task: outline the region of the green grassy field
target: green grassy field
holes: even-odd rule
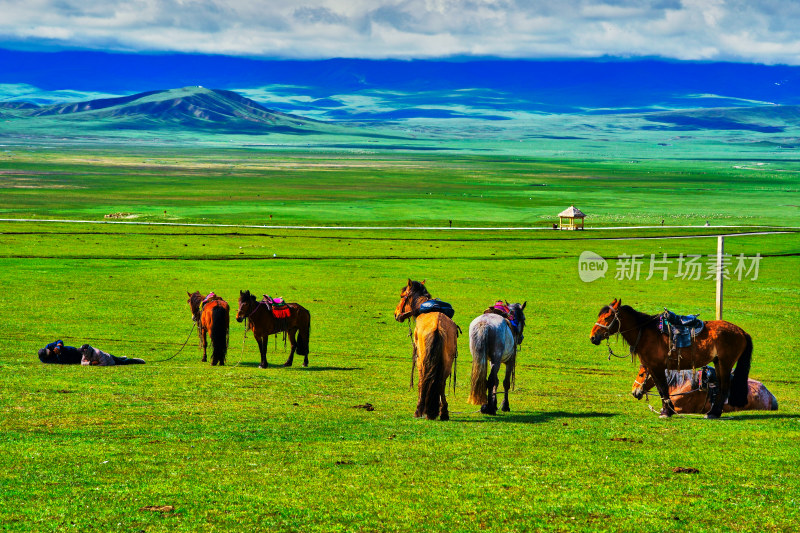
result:
[[[664,308],[714,318],[714,282],[677,279],[674,261],[668,279],[614,279],[621,255],[714,254],[715,238],[622,240],[618,237],[688,236],[714,233],[708,229],[591,230],[583,233],[470,231],[304,230],[0,222],[1,355],[0,434],[0,521],[7,530],[101,530],[460,531],[495,530],[790,531],[799,528],[800,441],[797,352],[800,345],[800,239],[797,233],[727,238],[728,254],[762,255],[758,278],[727,281],[725,318],[742,326],[755,338],[752,378],[762,380],[780,401],[778,412],[746,412],[716,422],[686,416],[663,420],[628,394],[637,366],[589,343],[588,336],[600,307],[614,298],[653,314]],[[591,214],[590,225],[704,223],[798,225],[796,173],[735,169],[743,162],[603,162],[405,155],[364,156],[228,150],[13,149],[0,154],[0,218],[101,220],[106,213],[131,212],[141,221],[232,223],[273,223],[409,225],[548,226],[557,212],[573,202]],[[453,304],[461,328],[497,298],[528,302],[528,325],[509,413],[487,418],[466,402],[470,359],[466,335],[460,339],[457,387],[450,395],[451,422],[413,420],[416,392],[409,389],[410,345],[407,326],[391,318],[401,288],[408,277],[426,280],[432,294]],[[201,364],[194,339],[174,360],[158,363],[178,350],[192,327],[185,291],[214,291],[234,303],[241,288],[302,302],[312,314],[311,368],[278,368],[286,356],[282,344],[270,345],[268,370],[259,370],[256,343],[233,321],[228,366]],[[58,337],[76,346],[88,342],[121,356],[144,357],[150,364],[132,367],[58,367],[39,364],[35,350]],[[589,284],[578,279],[578,255],[588,249],[610,260],[607,276]],[[672,473],[679,466],[700,469],[698,474]],[[165,513],[143,507],[174,505]]]

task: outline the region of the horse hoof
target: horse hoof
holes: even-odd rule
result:
[[[201,359],[201,362],[205,362],[203,363],[207,362],[207,358],[205,357]]]
[[[443,413],[441,413],[440,418],[441,421],[449,421],[450,419],[448,411]]]
[[[496,409],[493,410],[489,408],[488,407],[487,405],[483,405],[480,410],[482,414],[487,414],[492,416],[496,415]]]
[[[415,419],[423,418],[424,416],[423,414],[418,411],[415,411],[414,415],[413,415]]]
[[[268,365],[261,364],[260,363],[259,368],[264,369],[268,368]]]
[[[502,411],[505,412],[510,412],[510,408],[508,404],[506,403],[504,403],[501,408]]]
[[[720,418],[720,414],[710,412],[705,415],[706,420],[707,419],[718,419]]]
[[[286,367],[290,367],[292,366],[292,362],[288,362],[288,361],[281,366]]]
[[[305,368],[306,368],[310,365],[307,363],[303,363],[302,367],[303,366]]]

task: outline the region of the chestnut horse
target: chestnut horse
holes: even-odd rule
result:
[[[666,379],[666,370],[687,370],[703,366],[713,362],[717,373],[720,390],[706,418],[719,418],[726,400],[734,407],[742,407],[747,403],[748,379],[753,347],[751,337],[741,328],[726,321],[707,321],[701,333],[694,337],[691,346],[670,351],[668,337],[660,332],[658,325],[659,315],[650,315],[639,312],[628,306],[621,306],[621,300],[615,300],[600,310],[597,321],[591,330],[590,339],[593,344],[597,345],[614,334],[620,334],[630,347],[631,356],[636,355],[652,377],[662,400],[661,417],[668,417],[676,412],[669,394],[669,389]],[[737,369],[731,376],[735,364]]]
[[[699,385],[698,373],[704,370],[667,371],[667,379],[670,395],[673,400],[674,408],[677,413],[684,413],[703,414],[710,411],[712,391],[711,385],[704,391]],[[748,379],[748,388],[747,403],[741,407],[734,407],[727,403],[723,407],[723,412],[751,410],[778,410],[778,402],[774,395],[760,382],[752,379]],[[640,399],[654,387],[655,383],[646,369],[640,365],[638,375],[634,381],[631,393],[636,399]]]
[[[414,415],[417,419],[426,416],[430,421],[438,417],[443,421],[449,420],[449,412],[445,394],[446,382],[452,371],[453,375],[453,385],[455,389],[455,363],[457,356],[458,327],[446,314],[438,312],[420,313],[420,304],[432,299],[423,282],[413,281],[409,279],[407,285],[401,290],[400,299],[394,314],[396,321],[401,322],[414,316],[415,325],[412,337],[414,352],[414,362],[419,364],[418,402]]]
[[[202,362],[207,362],[207,334],[210,333],[212,348],[212,365],[224,365],[228,347],[229,317],[229,305],[221,298],[211,293],[205,297],[198,291],[193,293],[188,293],[189,297],[188,302],[191,308],[192,318],[197,325],[203,355]]]
[[[283,366],[288,367],[292,366],[295,353],[304,356],[303,367],[308,367],[309,342],[310,338],[310,314],[308,310],[296,303],[288,303],[290,314],[287,318],[276,318],[267,303],[263,301],[259,302],[249,291],[241,291],[238,302],[237,323],[247,319],[246,329],[251,329],[258,344],[261,357],[260,368],[268,368],[266,354],[269,335],[286,332],[288,336],[291,346],[290,354]]]

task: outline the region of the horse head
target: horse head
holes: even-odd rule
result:
[[[650,390],[655,386],[654,382],[645,367],[640,365],[637,376],[634,380],[631,393],[636,399],[640,399]]]
[[[396,321],[401,322],[412,315],[421,302],[419,302],[422,298],[431,299],[431,295],[428,292],[425,286],[425,279],[422,282],[412,281],[409,277],[407,285],[402,288],[400,295],[400,300],[397,306],[394,315]]]
[[[522,304],[516,303],[509,305],[506,301],[506,304],[510,310],[513,317],[517,324],[518,335],[517,342],[518,345],[521,345],[524,338],[525,317],[524,310],[526,306],[527,302],[526,301]]]
[[[200,316],[200,307],[203,297],[199,291],[195,291],[194,293],[190,293],[187,291],[188,298],[187,302],[190,306],[192,317],[194,321],[198,321]]]
[[[244,319],[250,316],[256,307],[255,296],[251,295],[250,290],[242,291],[240,289],[240,296],[238,302],[238,309],[236,319],[236,321],[241,323]]]
[[[601,341],[607,339],[612,335],[620,331],[619,307],[622,301],[615,298],[609,305],[603,307],[598,314],[598,319],[591,331],[590,336],[590,340],[594,345],[599,345]]]

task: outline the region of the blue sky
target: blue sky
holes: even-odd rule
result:
[[[487,56],[519,58],[659,57],[688,60],[705,60],[800,65],[800,2],[789,0],[303,0],[286,1],[220,0],[0,0],[0,47],[29,50],[83,49],[132,52],[183,52],[271,58],[433,58],[457,56]]]

